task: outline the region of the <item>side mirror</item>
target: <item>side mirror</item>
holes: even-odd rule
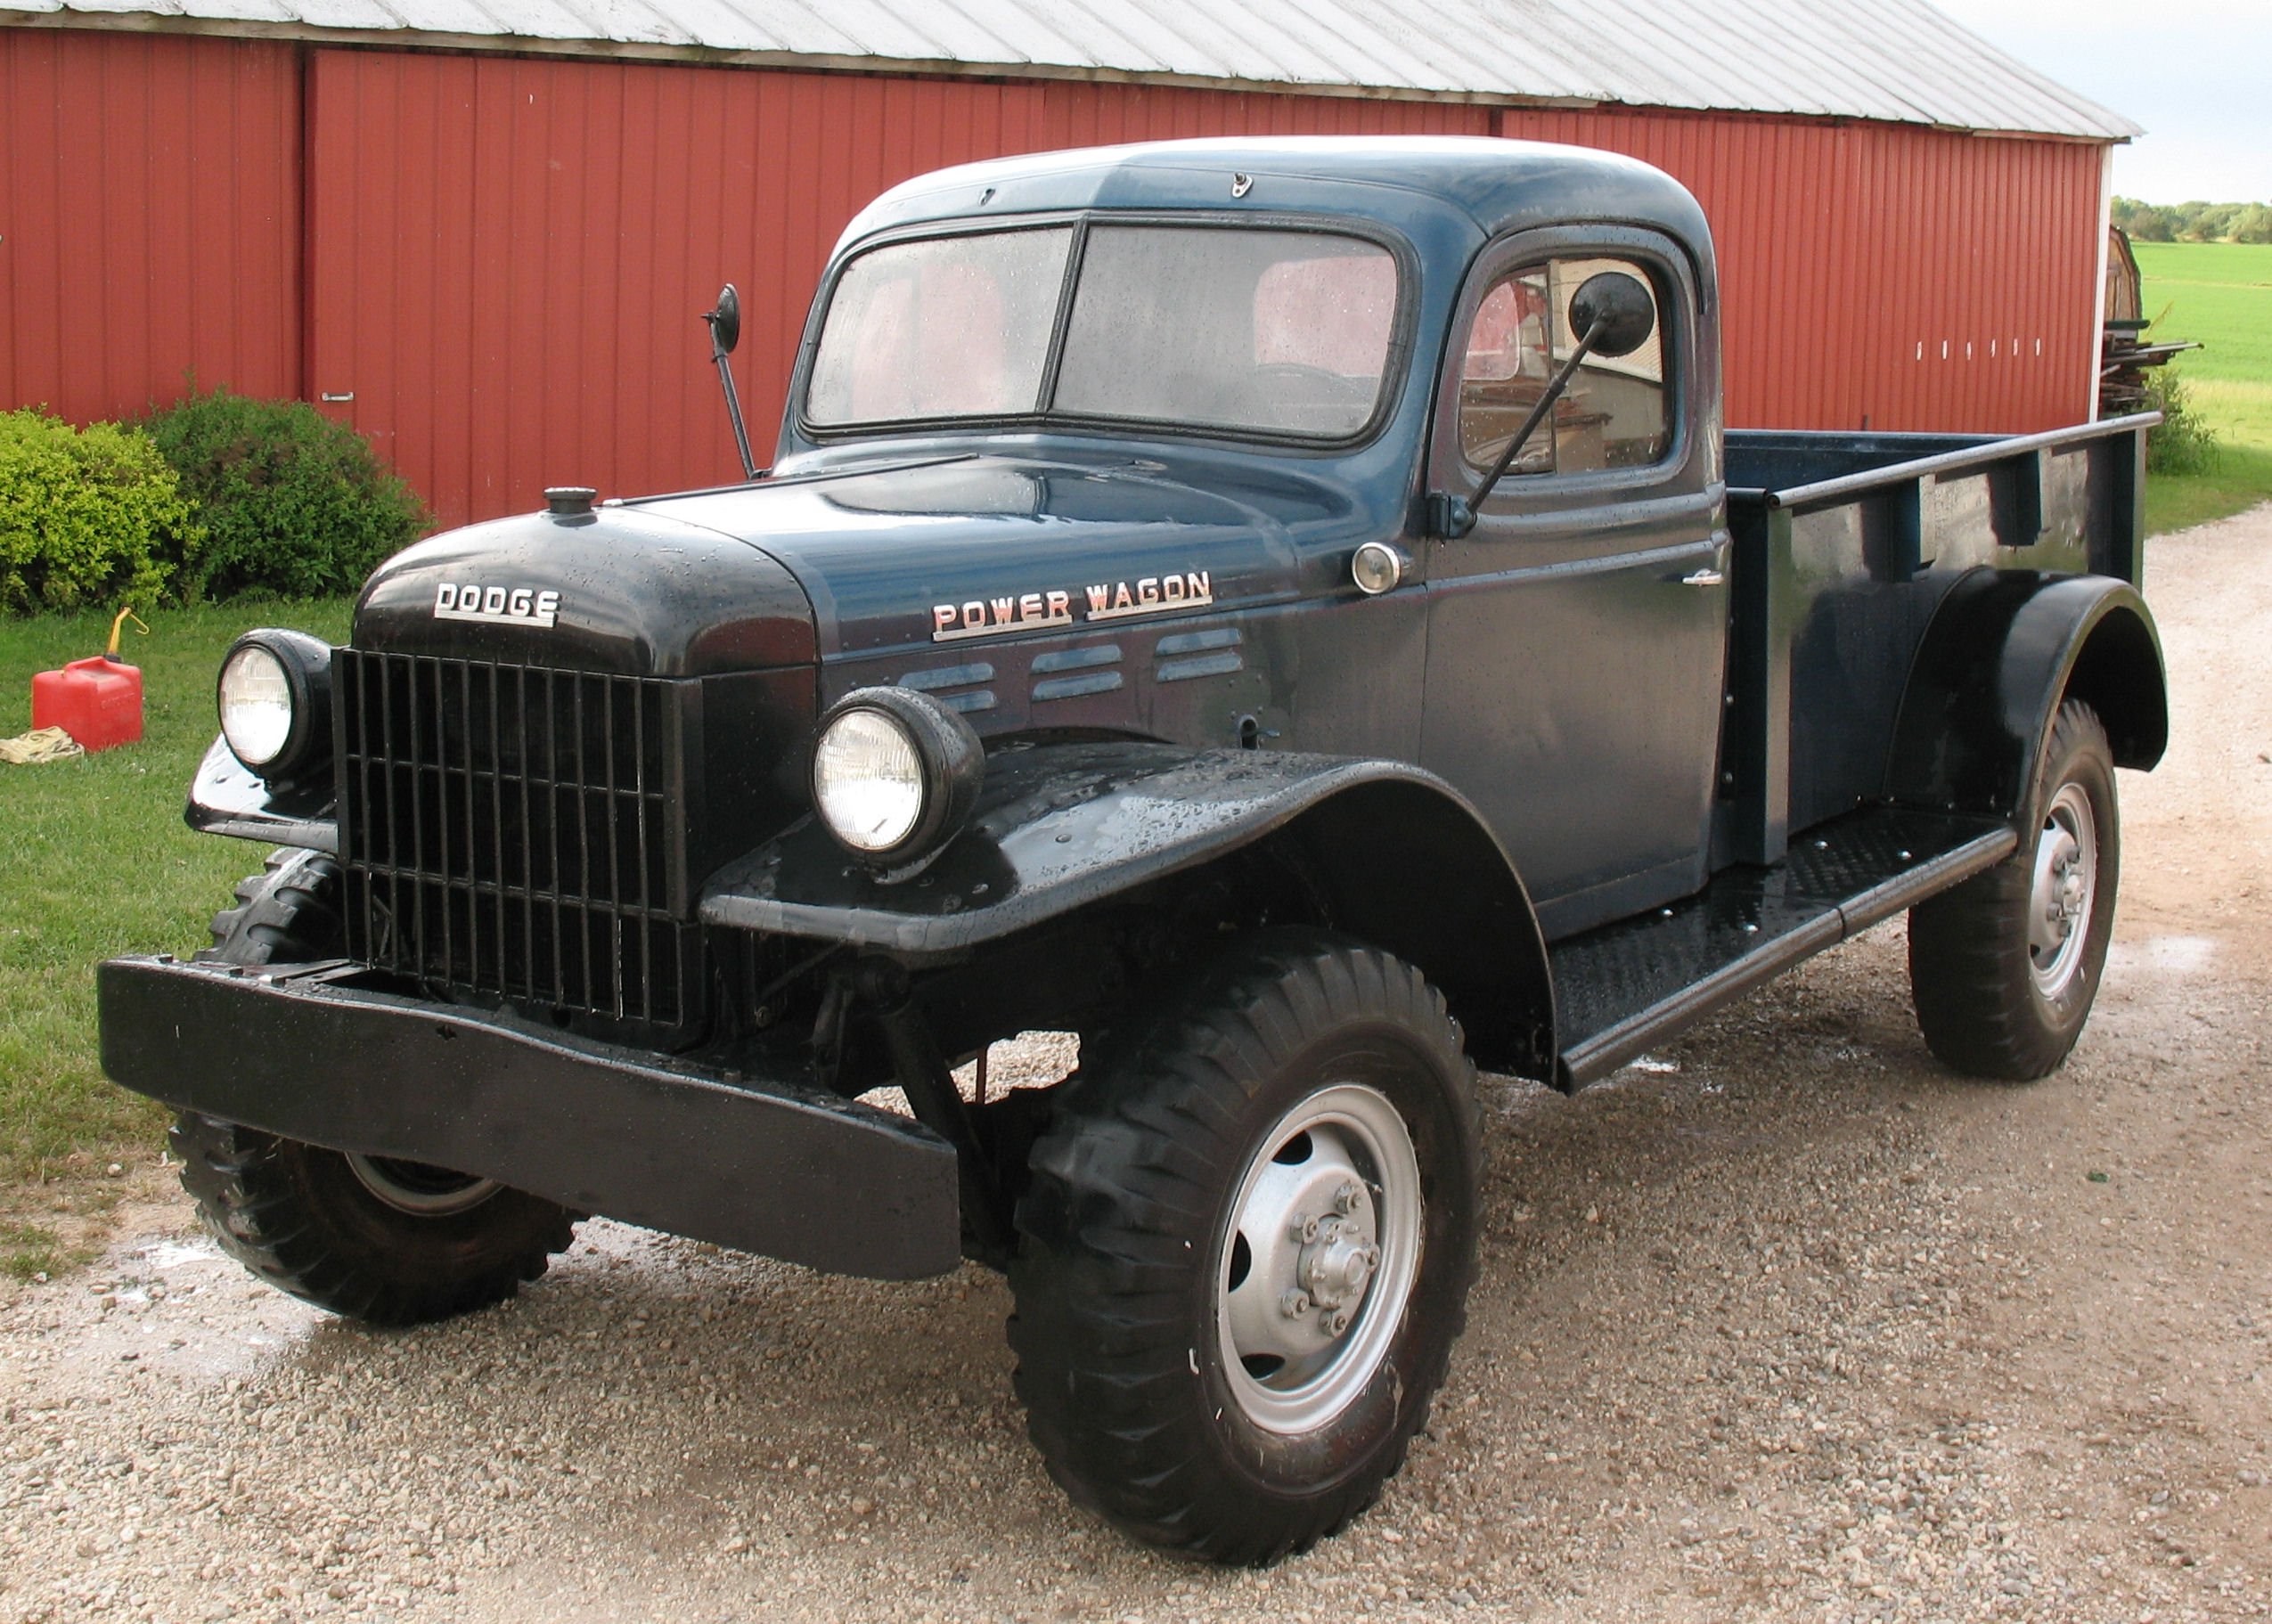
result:
[[[1647,288],[1636,277],[1622,272],[1602,272],[1586,280],[1572,298],[1568,310],[1569,327],[1577,342],[1472,497],[1464,499],[1441,493],[1430,496],[1427,520],[1431,534],[1455,540],[1473,531],[1477,513],[1538,427],[1545,420],[1579,367],[1591,355],[1619,357],[1630,354],[1647,340],[1655,328],[1655,302]]]
[[[1648,340],[1655,327],[1655,302],[1647,289],[1637,279],[1627,273],[1611,271],[1596,273],[1579,287],[1569,306],[1569,324],[1573,333],[1581,336],[1592,334],[1591,353],[1608,357],[1619,357],[1629,355]]]
[[[738,293],[731,282],[723,288],[714,309],[700,317],[711,328],[713,348],[712,360],[718,371],[735,442],[747,477],[754,481],[759,475],[751,453],[729,358],[738,343],[740,331],[740,311]]]
[[[714,310],[705,314],[703,319],[712,327],[717,352],[730,355],[738,346],[741,319],[738,292],[730,282],[722,290]]]

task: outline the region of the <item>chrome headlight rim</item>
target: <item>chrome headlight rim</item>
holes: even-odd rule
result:
[[[284,628],[258,628],[243,633],[232,643],[217,674],[216,701],[224,742],[244,768],[269,782],[302,777],[329,760],[331,742],[331,646],[310,635]],[[242,725],[232,729],[232,676],[246,658],[265,659],[282,679],[288,714],[285,727],[274,747],[263,755]]]
[[[854,858],[891,877],[902,877],[944,850],[968,821],[984,779],[984,747],[966,719],[936,699],[915,690],[892,687],[855,690],[830,708],[815,730],[808,786],[814,814],[833,840]],[[870,717],[894,729],[916,759],[919,804],[903,831],[887,842],[867,843],[850,836],[830,816],[822,776],[828,761],[827,743],[835,729]]]

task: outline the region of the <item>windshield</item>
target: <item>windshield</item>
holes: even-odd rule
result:
[[[1143,421],[1326,440],[1348,439],[1371,420],[1392,355],[1397,291],[1396,262],[1386,249],[1365,240],[1320,232],[1265,228],[1097,224],[1087,228],[1073,286],[1065,283],[1078,228],[1060,226],[915,240],[872,249],[852,261],[838,280],[815,355],[805,407],[806,420],[823,428],[965,418],[1046,415]],[[1051,366],[1050,340],[1062,325],[1062,353]]]

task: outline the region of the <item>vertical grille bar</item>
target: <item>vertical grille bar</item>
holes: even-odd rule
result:
[[[651,1021],[654,1017],[655,987],[651,931],[644,922],[655,906],[650,877],[652,852],[647,801],[649,790],[646,706],[647,690],[634,685],[630,696],[634,771],[633,793],[638,902],[642,924],[637,934],[637,949],[642,987],[642,1017]]]
[[[434,838],[434,861],[428,872],[440,877],[440,885],[421,890],[433,889],[440,937],[439,967],[445,980],[454,979],[454,932],[451,881],[450,753],[445,720],[446,708],[445,668],[437,662],[429,667],[432,677],[431,742],[429,751],[435,788],[431,822]],[[421,757],[421,774],[426,772],[425,757]],[[419,798],[422,812],[426,804],[422,793]],[[418,685],[413,676],[413,693]]]
[[[529,668],[515,667],[516,716],[521,739],[522,771],[519,776],[523,902],[522,918],[525,939],[524,972],[525,995],[534,1001],[538,989],[536,918],[535,828],[531,816],[530,785],[535,771],[535,734],[528,705]]]
[[[458,729],[460,768],[463,775],[463,837],[466,871],[465,924],[467,977],[477,983],[483,981],[480,921],[481,900],[475,888],[479,870],[476,815],[478,788],[474,739],[476,724],[473,698],[473,667],[462,664],[457,672],[462,718]]]
[[[394,758],[397,736],[395,722],[393,662],[382,656],[377,665],[382,710],[382,780],[386,788],[388,915],[386,961],[389,967],[401,967],[403,951],[403,918],[399,877],[403,868],[402,819],[398,809],[399,771]]]
[[[505,775],[500,744],[499,714],[502,703],[502,685],[499,668],[493,664],[486,668],[488,704],[487,754],[492,836],[491,872],[496,885],[494,898],[498,986],[508,993],[512,991],[510,964],[508,896],[509,872],[505,862],[503,787]]]
[[[595,894],[592,887],[589,810],[590,777],[586,757],[586,722],[584,698],[589,678],[583,673],[572,673],[568,679],[573,697],[574,783],[572,791],[576,812],[576,850],[578,877],[576,894],[580,902],[576,913],[578,949],[583,975],[580,1002],[586,1007],[596,1007],[591,947],[591,902]]]
[[[553,1002],[564,1006],[568,1003],[565,976],[567,961],[562,918],[559,739],[558,734],[557,673],[548,669],[543,672],[545,699],[543,718],[544,745],[543,779],[549,854],[545,880],[552,926]]]
[[[618,1018],[624,1016],[625,973],[621,876],[620,823],[617,792],[616,700],[618,679],[602,676],[602,739],[604,758],[605,816],[608,853],[607,896],[612,986],[610,990],[614,1010]]]

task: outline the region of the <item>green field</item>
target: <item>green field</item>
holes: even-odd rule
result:
[[[2221,447],[2215,469],[2190,476],[2154,476],[2148,483],[2148,526],[2156,533],[2205,522],[2272,499],[2272,245],[2138,243],[2133,244],[2144,277],[2144,313],[2155,322],[2152,335],[2159,339],[2200,339],[2207,347],[2174,361],[2172,370],[2186,380],[2194,404],[2219,436]]]
[[[128,951],[184,951],[204,945],[204,922],[227,901],[233,880],[261,867],[264,847],[191,833],[180,816],[188,783],[216,730],[212,688],[221,653],[239,632],[258,624],[286,624],[343,641],[350,607],[344,600],[306,605],[235,605],[151,613],[149,638],[130,636],[124,655],[144,673],[146,730],[143,742],[82,759],[37,767],[0,766],[0,1263],[21,1272],[45,1266],[52,1241],[41,1219],[101,1196],[86,1175],[124,1153],[154,1155],[162,1113],[105,1082],[96,1065],[92,967],[104,955]],[[0,621],[0,735],[29,726],[30,674],[102,650],[108,617],[88,615]]]

